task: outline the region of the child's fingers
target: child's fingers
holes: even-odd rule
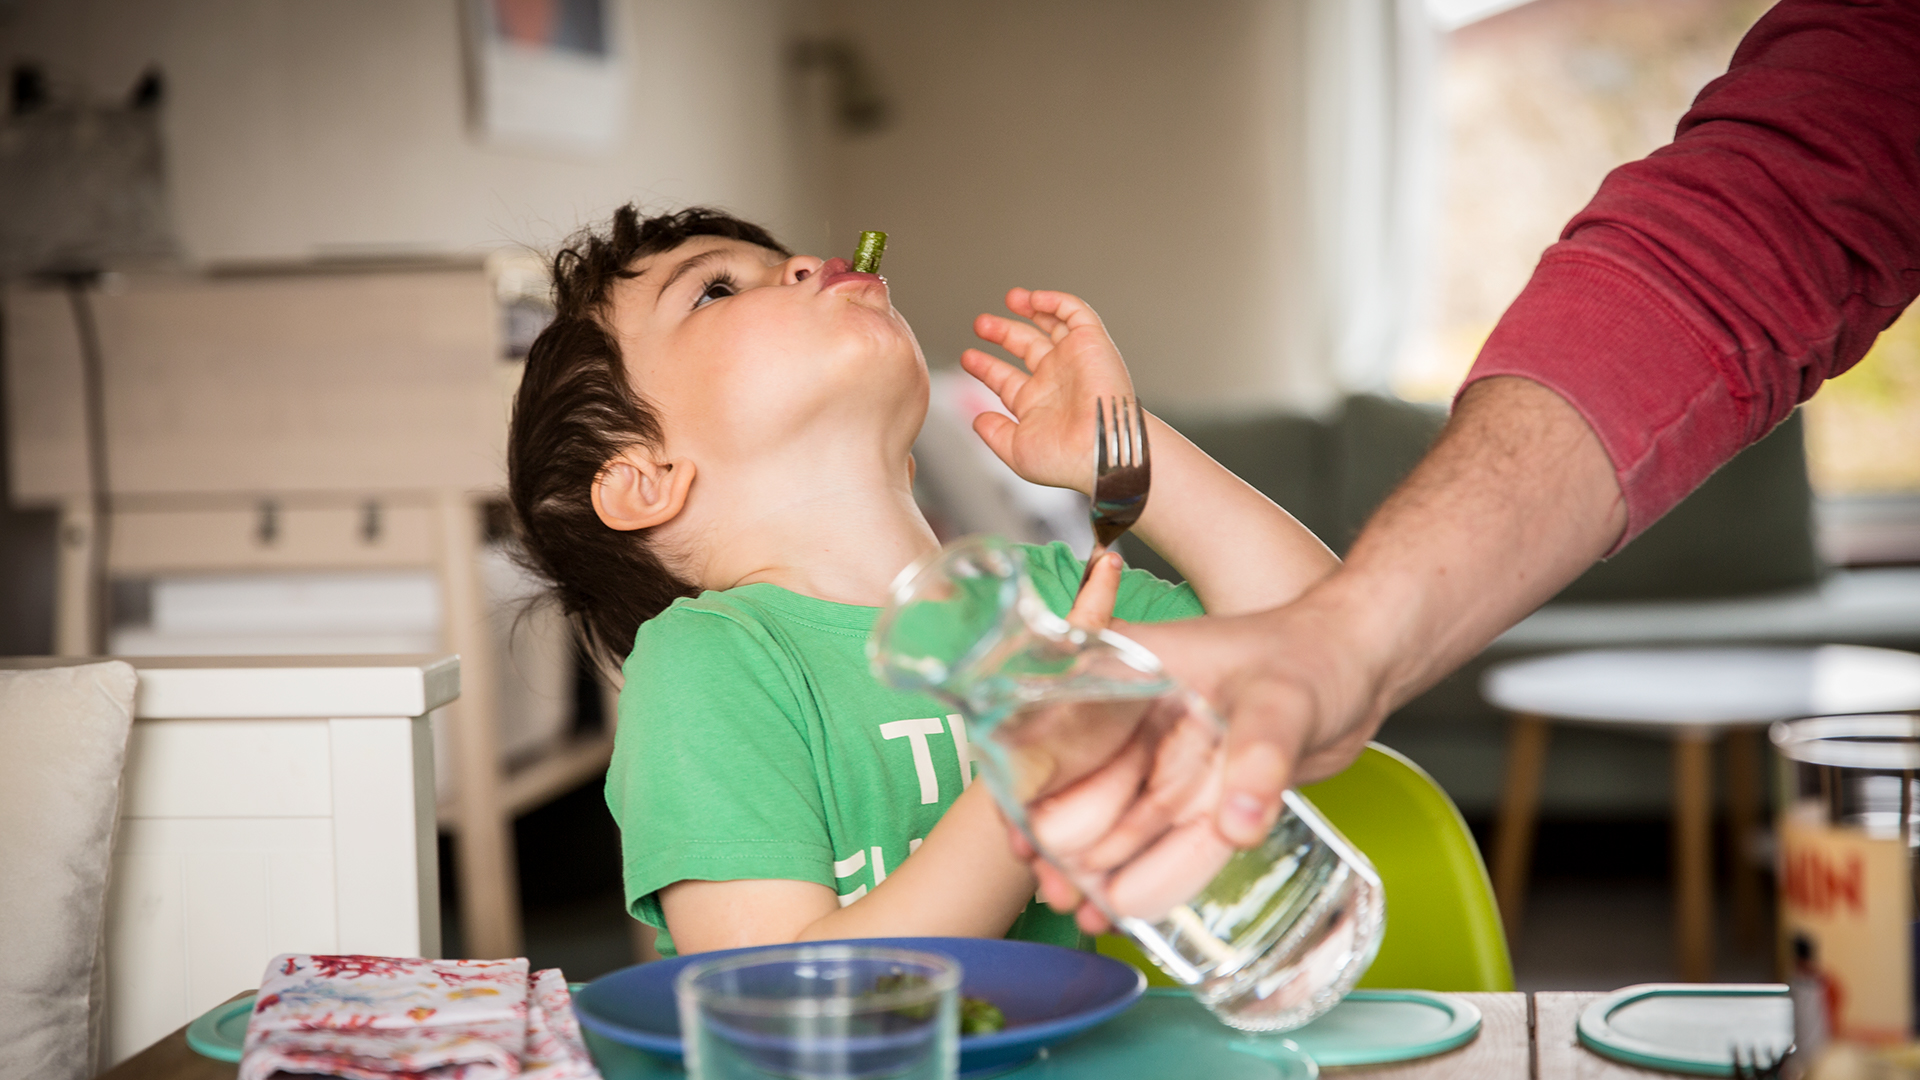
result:
[[[976,433],[997,456],[1011,468],[1013,464],[1013,444],[1017,423],[1003,414],[989,411],[979,414],[973,421],[972,426]]]
[[[963,370],[977,379],[1010,407],[1012,400],[1030,377],[1013,365],[1002,359],[977,349],[969,349],[964,351],[960,359]]]
[[[1066,619],[1070,624],[1090,633],[1105,629],[1111,621],[1121,578],[1121,559],[1118,553],[1109,551],[1096,560],[1084,586],[1079,593]]]
[[[1027,323],[1019,322],[984,313],[975,319],[975,336],[1004,348],[1018,356],[1032,368],[1053,347],[1054,339],[1047,333]]]
[[[1031,317],[1033,324],[1047,335],[1052,342],[1057,344],[1071,333],[1072,327],[1064,321],[1045,312],[1036,311]]]
[[[1079,328],[1085,326],[1098,328],[1104,331],[1104,324],[1094,309],[1078,296],[1069,293],[1047,290],[1029,291],[1024,298],[1027,311],[1020,312],[1024,317],[1035,318],[1041,314],[1064,320],[1070,327]]]

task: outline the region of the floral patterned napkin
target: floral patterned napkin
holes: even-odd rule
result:
[[[540,970],[530,980],[527,960],[431,960],[412,958],[283,954],[270,963],[249,1022],[238,1080],[265,1080],[277,1072],[320,1074],[363,1080],[498,1080],[517,1075],[544,1080],[599,1080],[581,1038],[564,978],[557,969]]]

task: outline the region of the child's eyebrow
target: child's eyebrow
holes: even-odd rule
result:
[[[658,305],[660,299],[673,284],[691,271],[708,262],[725,258],[729,253],[725,248],[713,248],[682,261],[663,282],[656,292],[655,304]]]

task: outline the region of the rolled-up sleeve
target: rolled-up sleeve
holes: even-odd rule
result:
[[[1727,74],[1708,86],[1682,120],[1673,143],[1610,174],[1588,206],[1572,220],[1489,338],[1464,384],[1499,375],[1523,376],[1555,390],[1585,417],[1609,454],[1626,500],[1629,520],[1621,545],[1651,524],[1737,452],[1762,437],[1823,383],[1858,362],[1878,335],[1920,292],[1920,1],[1783,0],[1745,37]]]

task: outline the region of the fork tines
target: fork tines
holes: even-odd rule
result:
[[[1117,397],[1096,399],[1097,427],[1097,447],[1096,476],[1112,468],[1140,467],[1146,464],[1148,453],[1143,419],[1132,397]]]
[[[1745,1047],[1735,1046],[1731,1048],[1731,1063],[1733,1080],[1779,1080],[1783,1075],[1784,1067],[1792,1048],[1769,1047],[1764,1049],[1758,1046]]]

